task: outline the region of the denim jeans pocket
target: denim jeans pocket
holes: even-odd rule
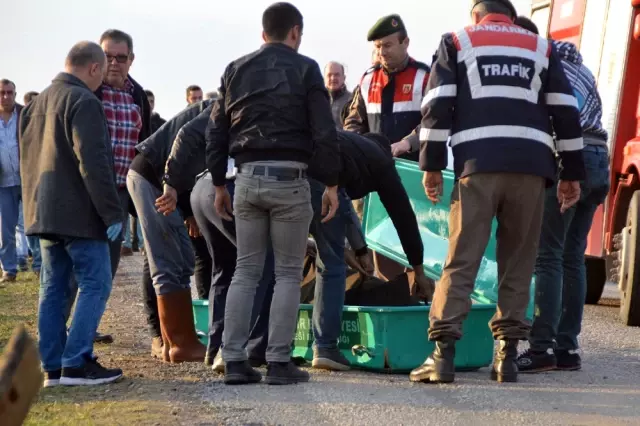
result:
[[[610,186],[609,181],[610,177],[609,166],[609,156],[606,148],[598,146],[586,146],[583,151],[584,165],[585,163],[586,178],[582,185],[583,197],[588,198],[590,203],[601,204],[605,200]]]

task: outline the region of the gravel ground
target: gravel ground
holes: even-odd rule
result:
[[[410,383],[405,375],[392,375],[357,372],[333,373],[313,371],[311,383],[282,387],[258,386],[224,387],[220,378],[200,364],[169,366],[150,360],[147,354],[149,341],[141,308],[138,282],[142,256],[124,257],[119,280],[114,289],[100,330],[115,334],[116,344],[101,347],[98,352],[110,362],[121,365],[129,379],[112,390],[127,399],[132,391],[140,399],[166,401],[171,407],[171,418],[165,424],[206,425],[263,425],[267,424],[290,425],[308,424],[317,425],[470,425],[591,425],[640,424],[640,328],[623,327],[618,320],[618,303],[615,288],[608,287],[601,305],[586,307],[582,338],[583,352],[583,369],[578,372],[557,372],[534,375],[521,375],[519,384],[499,384],[490,381],[488,367],[472,373],[458,373],[455,384],[433,386]]]

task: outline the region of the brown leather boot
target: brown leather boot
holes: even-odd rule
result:
[[[163,342],[161,358],[163,362],[167,362],[167,363],[171,362],[170,357],[170,345],[168,339],[164,333],[162,337],[163,341]]]
[[[206,348],[198,339],[195,329],[192,307],[191,293],[188,289],[187,291],[178,291],[163,295],[157,296],[158,304],[158,310],[161,324],[166,336],[164,343],[169,346],[169,352],[170,362],[174,363],[187,362],[203,362],[206,352]]]

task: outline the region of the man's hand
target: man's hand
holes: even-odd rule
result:
[[[560,180],[558,184],[557,193],[557,197],[560,205],[561,205],[560,209],[561,213],[565,212],[579,201],[581,193],[581,190],[579,181],[566,181]]]
[[[326,187],[325,189],[322,199],[322,209],[321,213],[324,217],[321,221],[321,223],[325,223],[332,219],[335,215],[337,211],[339,206],[339,202],[337,192],[338,186]]]
[[[368,276],[372,276],[374,273],[374,266],[373,259],[372,255],[370,251],[367,251],[367,253],[356,257],[357,261]]]
[[[392,154],[394,157],[398,157],[405,154],[409,152],[411,148],[410,142],[408,140],[404,139],[391,145],[391,150]]]
[[[193,216],[187,218],[184,222],[186,227],[187,227],[189,235],[192,238],[197,238],[201,236],[202,235],[200,232],[199,228],[195,219]]]
[[[215,195],[214,207],[218,215],[225,220],[229,221],[233,220],[231,216],[233,212],[232,203],[230,195],[225,186],[216,186],[215,189],[216,194]]]
[[[414,281],[411,285],[410,290],[410,295],[415,297],[416,296],[423,300],[427,302],[431,302],[435,291],[435,282],[424,274],[423,265],[415,265],[414,268]]]
[[[163,194],[154,202],[158,212],[166,216],[170,214],[176,209],[177,201],[177,192],[174,188],[167,184],[164,184],[164,189]]]
[[[440,197],[443,193],[443,179],[441,171],[436,171],[432,172],[428,171],[424,173],[422,182],[428,199],[433,202],[434,205],[440,201]]]

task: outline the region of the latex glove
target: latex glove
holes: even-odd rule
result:
[[[107,229],[107,236],[110,241],[116,241],[116,240],[121,234],[123,227],[122,221],[109,226]]]
[[[415,265],[414,268],[414,281],[410,287],[410,292],[411,296],[418,297],[423,300],[427,302],[431,302],[435,291],[435,282],[424,274],[423,267],[422,265]]]
[[[372,276],[373,276],[374,272],[374,266],[372,254],[369,250],[367,253],[360,256],[357,256],[357,260],[360,265],[366,273],[367,275]]]

